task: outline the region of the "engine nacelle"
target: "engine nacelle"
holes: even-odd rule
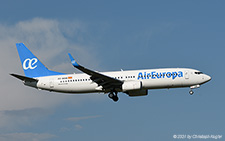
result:
[[[140,90],[142,87],[142,82],[140,81],[125,81],[122,86],[122,88],[123,92],[135,90]]]

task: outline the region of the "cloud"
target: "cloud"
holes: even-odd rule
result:
[[[78,131],[84,129],[82,128],[84,127],[79,124],[75,124],[74,126],[70,127],[63,127],[58,131],[63,132],[68,132],[66,133],[71,132]]]
[[[61,127],[59,131],[62,132],[67,132],[71,131],[71,128],[63,127],[62,128]]]
[[[31,109],[15,110],[10,110],[0,111],[0,129],[4,129],[4,131],[8,130],[15,129],[18,127],[26,125],[26,126],[31,125],[36,121],[41,119],[47,116],[52,114],[53,112],[52,110],[40,108],[29,108]]]
[[[0,54],[1,59],[0,60],[0,90],[1,88],[0,97],[0,127],[12,127],[16,125],[21,125],[18,123],[29,124],[34,118],[33,114],[41,112],[45,113],[44,109],[50,109],[56,107],[64,102],[79,103],[83,101],[98,100],[102,98],[91,95],[86,95],[82,96],[76,95],[76,98],[71,98],[71,96],[63,94],[57,94],[53,92],[41,91],[29,87],[25,87],[20,80],[10,76],[9,73],[14,73],[23,74],[23,72],[16,48],[15,43],[22,42],[50,69],[57,71],[64,72],[73,73],[75,70],[70,63],[67,53],[69,52],[81,60],[88,65],[98,67],[98,60],[95,59],[95,51],[91,50],[88,43],[84,37],[88,34],[88,30],[84,23],[77,21],[60,21],[52,19],[34,18],[34,19],[18,22],[14,24],[4,24],[0,23],[0,45],[1,49]],[[35,110],[35,113],[31,112]],[[43,114],[46,116],[49,114]],[[22,116],[23,114],[27,116]]]
[[[83,127],[81,125],[77,124],[75,126],[76,131],[77,130],[81,130]]]
[[[52,138],[56,137],[55,135],[44,133],[10,133],[8,134],[0,134],[0,140],[3,141],[45,141]]]
[[[73,42],[69,38],[83,38],[87,32],[84,25],[79,22],[74,21],[66,22],[61,22],[56,20],[37,18],[33,18],[35,19],[25,21],[21,21],[13,25],[0,24],[0,45],[1,49],[0,56],[1,56],[0,63],[0,78],[1,76],[0,85],[1,92],[0,95],[0,110],[11,110],[31,108],[38,107],[51,107],[63,102],[68,99],[66,95],[55,95],[55,94],[43,91],[38,91],[32,88],[24,87],[20,81],[10,76],[9,73],[16,73],[23,74],[23,72],[16,48],[14,43],[20,42],[24,42],[29,49],[47,66],[51,69],[57,71],[73,73],[74,69],[70,63],[67,53],[71,52],[89,65],[90,59],[94,65],[99,63],[93,56],[94,52],[89,52],[86,47],[86,44],[82,44],[82,41]]]
[[[96,115],[94,116],[90,116],[76,117],[72,117],[65,119],[67,120],[77,122],[81,120],[85,120],[89,119],[98,118],[102,116],[100,115]]]
[[[73,122],[77,122],[76,123],[73,127],[63,127],[59,130],[62,132],[67,132],[75,130],[77,131],[83,129],[84,127],[82,125],[78,124],[77,123],[84,120],[88,120],[98,118],[103,116],[100,115],[93,115],[95,116],[90,116],[76,117],[70,117],[65,119],[65,120]]]

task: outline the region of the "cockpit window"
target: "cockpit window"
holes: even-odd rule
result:
[[[203,72],[195,72],[195,74],[203,74]]]

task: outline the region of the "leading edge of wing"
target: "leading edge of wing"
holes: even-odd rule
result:
[[[70,53],[68,53],[69,56],[72,64],[74,67],[87,74],[91,76],[90,78],[99,85],[104,86],[102,87],[106,87],[106,83],[108,88],[109,86],[118,88],[119,87],[123,84],[123,81],[113,78],[109,76],[107,76],[103,74],[97,72],[86,68],[77,63]],[[101,79],[103,81],[98,81]]]

